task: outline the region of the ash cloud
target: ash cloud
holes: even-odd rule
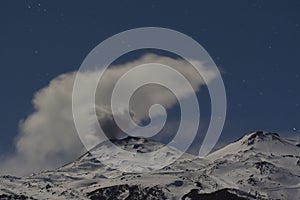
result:
[[[19,129],[19,133],[15,139],[15,152],[2,158],[0,169],[1,174],[23,175],[42,170],[55,168],[74,160],[86,150],[82,144],[76,131],[72,113],[72,96],[73,84],[76,76],[76,72],[70,72],[58,76],[50,81],[49,85],[35,93],[32,102],[35,111],[25,119],[20,121]],[[159,63],[173,67],[186,77],[195,91],[199,91],[201,86],[205,84],[190,64],[182,60],[150,54],[148,54],[134,61],[109,68],[104,74],[103,78],[100,80],[95,99],[96,105],[96,112],[99,122],[107,134],[111,138],[117,138],[122,136],[120,129],[114,123],[110,107],[110,99],[112,90],[115,83],[123,74],[133,67],[143,64],[152,62]],[[154,90],[150,86],[140,90],[132,99],[131,111],[133,120],[138,123],[142,120],[148,117],[148,107],[156,103],[158,103],[169,109],[177,103],[175,96],[171,92],[164,88],[157,88]],[[95,83],[98,77],[98,71],[81,73],[84,78],[87,90],[89,85]],[[87,91],[82,91],[81,107],[83,111],[89,113],[93,107],[90,105],[86,105],[85,96]],[[211,82],[217,75],[215,72],[210,70],[209,67],[203,65],[203,71]],[[188,93],[182,91],[181,96],[188,97]],[[155,72],[152,73],[147,76],[156,76]],[[127,85],[134,84],[134,80]],[[122,115],[122,107],[119,114]],[[91,123],[91,128],[95,125]],[[142,74],[139,78],[143,78]],[[107,138],[100,138],[104,140]]]

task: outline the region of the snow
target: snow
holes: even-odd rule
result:
[[[144,173],[132,173],[130,169],[139,166],[152,159],[145,158],[137,165],[131,165],[129,160],[125,161],[128,172],[123,172],[113,169],[118,165],[123,165],[124,161],[112,159],[116,156],[108,153],[108,142],[100,144],[92,150],[98,156],[110,159],[111,167],[103,164],[91,154],[87,153],[75,161],[55,170],[46,171],[26,177],[21,178],[9,176],[0,176],[0,198],[4,194],[16,199],[18,195],[40,199],[88,199],[93,195],[101,195],[110,191],[116,194],[121,190],[125,190],[115,199],[123,199],[133,193],[137,195],[159,195],[153,198],[159,199],[163,196],[168,199],[179,199],[193,190],[199,193],[209,193],[230,187],[230,192],[240,196],[245,196],[249,199],[257,198],[266,199],[300,199],[300,148],[298,142],[285,139],[274,133],[254,132],[247,135],[235,142],[209,155],[205,158],[200,158],[186,153],[179,159],[168,166],[158,170],[150,170]],[[114,142],[127,151],[138,152],[136,151],[150,152],[163,147],[164,145],[148,139],[132,138],[128,138]],[[170,147],[167,154],[155,154],[161,162],[171,159],[179,151]]]

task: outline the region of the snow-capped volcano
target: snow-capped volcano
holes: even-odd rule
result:
[[[223,181],[222,185],[228,187],[232,187],[240,189],[244,191],[253,191],[268,199],[300,199],[300,149],[299,144],[295,141],[284,139],[275,133],[259,132],[253,132],[255,133],[248,134],[235,142],[207,156],[208,159],[212,161],[210,165],[206,167],[206,173],[212,176],[218,177],[220,181]]]
[[[246,135],[238,140],[228,145],[220,150],[209,155],[208,158],[215,159],[219,156],[223,156],[229,154],[235,154],[241,152],[243,153],[248,152],[253,152],[269,154],[271,155],[278,154],[282,155],[287,154],[293,154],[295,155],[300,154],[298,142],[297,141],[289,140],[280,137],[277,133],[273,133],[258,131],[259,132],[250,133]]]
[[[134,173],[118,171],[115,167],[121,165],[128,171],[134,167],[142,167],[143,162],[149,162],[153,159],[162,161],[173,159],[178,150],[170,147],[167,153],[161,154],[157,153],[155,158],[145,158],[137,165],[133,165],[127,160],[120,162],[114,158],[118,155],[111,154],[108,150],[111,143],[107,142],[102,143],[75,161],[55,170],[46,171],[26,177],[21,178],[6,176],[0,177],[0,199],[24,199],[28,198],[37,199],[300,199],[300,145],[295,141],[284,139],[273,133],[255,132],[247,135],[233,143],[209,155],[205,158],[201,158],[186,153],[182,155],[180,159],[176,160],[170,165],[158,170],[150,170],[144,173]],[[150,139],[130,137],[126,139],[111,141],[126,151],[140,153],[152,152],[165,146]],[[106,165],[98,160],[107,159],[111,161],[111,165]],[[102,159],[97,159],[98,155]]]

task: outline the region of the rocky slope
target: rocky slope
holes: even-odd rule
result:
[[[87,153],[75,161],[55,170],[47,171],[21,178],[3,175],[0,179],[0,199],[254,199],[300,199],[300,145],[295,141],[284,139],[273,133],[255,132],[247,135],[235,142],[209,155],[205,158],[201,158],[186,153],[172,164],[159,170],[150,170],[146,173],[121,172],[112,168],[121,164],[127,169],[138,166],[125,161],[119,162],[109,150],[109,143],[105,142],[99,145],[92,150],[95,154]],[[131,137],[121,140],[112,141],[119,146],[127,151],[138,152],[150,152],[165,146],[149,139]],[[156,154],[154,159],[158,159],[162,162],[169,159],[173,159],[178,150],[169,147],[168,153]],[[104,165],[92,155],[101,156],[111,160],[111,166]],[[141,159],[139,167],[150,158]]]

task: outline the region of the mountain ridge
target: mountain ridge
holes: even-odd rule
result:
[[[158,170],[151,170],[146,173],[134,173],[119,171],[102,163],[89,152],[74,161],[55,170],[50,170],[34,174],[28,177],[22,177],[4,176],[0,177],[0,199],[117,199],[223,199],[300,199],[300,150],[299,143],[282,138],[276,133],[257,131],[246,135],[238,140],[202,158],[186,153],[170,165]],[[112,140],[113,143],[118,145],[125,150],[138,153],[152,152],[166,145],[146,138],[129,137],[121,140]],[[103,142],[92,150],[101,153],[96,155],[105,156],[109,143]],[[175,152],[170,147],[170,153],[165,155],[157,154],[164,159],[169,159]],[[125,160],[121,163],[128,165],[127,167],[135,167]]]

